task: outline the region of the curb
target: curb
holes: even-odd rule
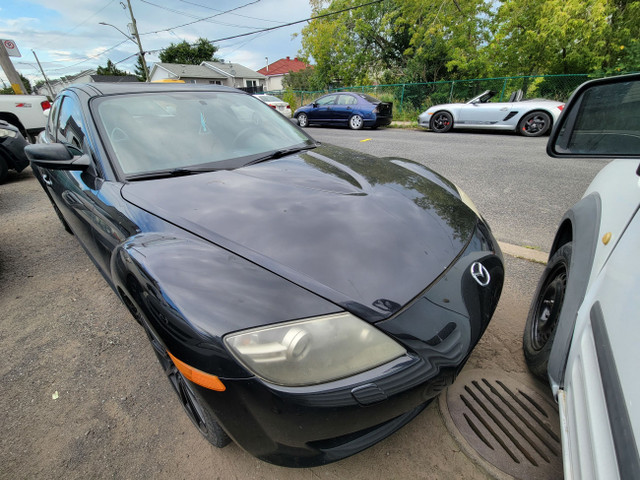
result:
[[[549,255],[548,253],[507,243],[501,242],[499,241],[498,243],[503,253],[510,255],[514,257],[546,265]]]

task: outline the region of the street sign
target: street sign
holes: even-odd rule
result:
[[[16,44],[13,40],[9,40],[8,39],[4,40],[0,40],[4,46],[4,47],[6,51],[9,56],[17,57],[21,57],[21,55]]]

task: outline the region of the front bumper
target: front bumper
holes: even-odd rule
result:
[[[426,128],[430,128],[430,122],[432,115],[425,112],[425,113],[420,114],[418,118],[418,122],[419,126]]]
[[[20,172],[29,165],[29,161],[24,152],[24,147],[28,145],[28,143],[16,128],[5,124],[6,125],[0,125],[1,128],[8,129],[15,132],[15,136],[0,136],[0,154],[7,160],[9,168]]]
[[[208,404],[222,427],[237,444],[258,458],[274,464],[291,467],[308,467],[330,463],[365,449],[393,433],[413,418],[443,389],[453,381],[486,328],[498,302],[504,275],[501,252],[485,225],[480,223],[472,239],[457,261],[430,286],[401,311],[388,319],[375,324],[407,349],[406,355],[384,365],[351,377],[319,385],[300,387],[286,387],[270,384],[258,378],[221,379],[227,388],[225,392],[214,392],[194,385]],[[487,286],[482,286],[473,278],[470,266],[479,261],[490,274],[491,280]]]

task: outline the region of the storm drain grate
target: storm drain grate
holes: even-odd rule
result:
[[[463,373],[447,391],[443,414],[449,415],[455,427],[472,449],[486,461],[508,475],[520,479],[545,479],[562,478],[562,464],[561,443],[557,408],[548,394],[534,386],[512,379],[505,374],[478,370]]]

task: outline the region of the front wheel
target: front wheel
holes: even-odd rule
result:
[[[222,448],[232,441],[215,419],[209,408],[199,394],[177,368],[160,342],[156,339],[154,335],[149,329],[145,327],[146,331],[156,355],[179,399],[185,411],[192,422],[209,443],[218,448]]]
[[[453,124],[453,120],[452,116],[449,112],[443,111],[434,113],[430,121],[430,129],[437,133],[446,133],[452,128]]]
[[[564,245],[552,256],[543,273],[534,296],[526,322],[523,338],[523,349],[526,363],[529,369],[533,374],[546,381],[548,362],[565,296],[570,268],[572,252],[572,242]]]
[[[307,127],[309,124],[307,115],[303,113],[300,113],[297,118],[299,126],[303,128]]]
[[[533,137],[542,136],[549,131],[551,124],[551,118],[546,112],[531,112],[524,116],[520,121],[518,125],[518,132],[524,136]]]
[[[351,116],[349,120],[349,127],[353,130],[361,130],[364,124],[363,118],[359,115],[355,115]]]

